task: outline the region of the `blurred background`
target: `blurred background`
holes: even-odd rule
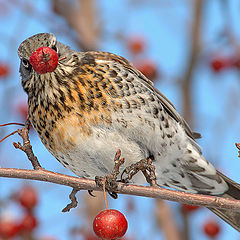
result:
[[[17,49],[20,43],[31,35],[42,32],[53,32],[58,40],[79,51],[94,50],[108,51],[126,57],[144,74],[153,81],[155,86],[169,98],[194,130],[202,133],[202,138],[197,142],[202,146],[204,156],[229,177],[240,183],[240,161],[235,143],[240,141],[240,100],[239,96],[240,86],[240,2],[235,0],[124,0],[120,1],[98,0],[0,0],[0,123],[15,122],[24,122],[27,114],[27,98],[22,89],[18,70],[19,64]],[[0,178],[0,239],[49,240],[92,240],[97,239],[92,230],[92,221],[99,211],[105,208],[102,198],[102,193],[95,193],[95,199],[83,191],[78,194],[79,206],[68,213],[60,212],[69,201],[70,188],[48,183],[13,179]],[[184,240],[213,239],[240,239],[239,234],[205,208],[185,205],[140,197],[119,195],[117,200],[109,199],[108,206],[119,210],[126,215],[129,225],[125,240],[160,239]],[[23,152],[14,149],[12,142],[22,140],[15,134],[0,144],[0,166],[12,168],[32,168]],[[29,136],[35,153],[44,168],[50,170],[67,174],[72,174],[60,165],[44,148],[33,128]],[[0,127],[1,138],[16,130],[16,126]]]

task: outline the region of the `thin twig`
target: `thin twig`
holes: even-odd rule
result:
[[[125,159],[123,158],[120,159],[121,155],[121,151],[122,150],[118,149],[115,155],[114,160],[114,167],[112,173],[113,179],[114,177],[116,181],[118,174],[119,176],[120,171],[120,169],[119,171],[120,166],[124,164]]]
[[[19,149],[26,153],[27,156],[30,161],[31,162],[34,169],[37,170],[42,168],[36,156],[34,155],[31,144],[30,143],[29,137],[28,135],[30,127],[30,122],[28,118],[26,122],[24,128],[20,129],[17,131],[20,136],[21,136],[23,140],[23,144],[22,145],[19,141],[18,143],[14,142],[13,143],[14,147],[17,149]]]
[[[240,143],[235,143],[235,144],[239,151],[237,152],[239,153],[238,157],[240,157]]]
[[[67,204],[67,206],[61,210],[63,211],[61,212],[69,212],[72,208],[76,208],[78,203],[76,196],[76,195],[79,190],[80,189],[73,188],[71,194],[70,192],[69,198],[71,201],[71,203]]]

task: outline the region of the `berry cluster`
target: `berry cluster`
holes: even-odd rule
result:
[[[213,58],[212,58],[210,62],[210,66],[211,68],[215,73],[219,73],[223,71],[223,70],[236,69],[240,69],[240,58],[238,57],[234,57],[228,56],[230,57],[224,56],[217,56]]]
[[[134,66],[141,72],[149,79],[153,81],[155,81],[159,76],[159,71],[157,70],[157,66],[155,62],[153,60],[149,59],[145,56],[146,43],[145,39],[141,36],[133,36],[135,37],[130,37],[127,41],[127,48],[130,54],[131,53],[132,54],[133,62],[134,62]]]
[[[15,194],[14,199],[22,208],[24,213],[22,217],[20,219],[2,218],[1,217],[0,224],[0,239],[7,239],[22,235],[26,235],[31,236],[33,232],[36,228],[38,226],[38,222],[36,217],[34,214],[34,210],[38,203],[38,196],[36,191],[33,187],[29,186],[24,186],[20,191]]]
[[[208,237],[213,239],[219,234],[221,229],[220,226],[217,221],[213,220],[206,220],[204,223],[203,227],[203,231],[205,235],[209,236]],[[201,207],[197,206],[191,205],[186,204],[182,204],[181,206],[181,210],[183,214],[189,214],[194,212]]]

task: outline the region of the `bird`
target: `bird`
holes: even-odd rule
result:
[[[28,38],[21,43],[18,49],[18,55],[20,59],[20,71],[22,87],[28,96],[29,118],[45,147],[62,165],[70,170],[79,177],[93,179],[97,176],[104,176],[111,173],[114,165],[113,158],[118,148],[125,159],[124,166],[127,167],[138,162],[143,159],[151,158],[155,171],[157,185],[195,194],[203,194],[226,197],[240,200],[240,185],[221,173],[208,161],[203,157],[201,148],[195,140],[200,135],[193,132],[171,102],[158,90],[154,87],[153,83],[132,65],[129,61],[122,57],[109,52],[93,51],[82,52],[73,50],[68,46],[58,41],[53,33],[38,33]],[[216,214],[238,231],[240,231],[240,213],[228,210],[209,208]],[[144,183],[144,177],[140,173],[135,175],[131,181],[137,184]],[[124,171],[122,165],[119,170]]]

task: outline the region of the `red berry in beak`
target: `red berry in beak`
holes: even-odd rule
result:
[[[35,71],[36,72],[40,74],[44,74],[48,72],[53,72],[56,68],[58,64],[58,55],[56,51],[51,48],[47,47],[41,47],[36,50],[32,54],[30,57],[30,63]]]

